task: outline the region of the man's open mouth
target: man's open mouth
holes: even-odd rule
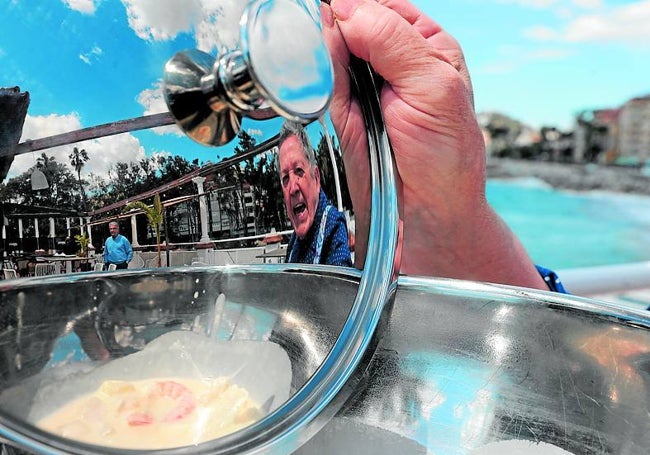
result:
[[[293,209],[294,214],[299,215],[305,211],[306,209],[307,208],[305,203],[299,203],[295,205]]]

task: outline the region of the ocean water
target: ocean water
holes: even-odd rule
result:
[[[641,261],[650,261],[650,197],[646,196],[603,192],[578,192],[554,189],[540,180],[528,178],[524,179],[501,180],[493,179],[488,181],[486,191],[489,202],[519,237],[535,263],[554,269],[616,264]]]

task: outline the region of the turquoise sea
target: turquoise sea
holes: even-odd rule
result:
[[[554,269],[615,264],[650,260],[650,197],[646,196],[605,192],[578,192],[554,189],[539,179],[488,180],[487,196],[490,203],[519,237],[535,263]]]

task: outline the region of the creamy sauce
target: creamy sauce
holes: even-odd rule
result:
[[[67,438],[104,446],[137,449],[156,449],[186,446],[214,439],[250,425],[261,417],[259,407],[250,398],[246,390],[230,382],[227,378],[203,379],[160,378],[135,381],[106,381],[94,392],[77,399],[44,418],[37,423],[40,428]]]

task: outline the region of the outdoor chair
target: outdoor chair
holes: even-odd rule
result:
[[[146,268],[154,268],[158,267],[158,260],[157,256],[155,256],[148,259],[145,264]],[[163,254],[163,256],[161,256],[161,267],[166,267],[166,258]]]
[[[4,268],[3,271],[4,274],[4,278],[8,280],[11,279],[17,279],[18,277],[16,270],[11,268]]]
[[[144,268],[145,266],[145,262],[143,258],[139,255],[135,253],[131,261],[128,265],[128,268],[131,269],[140,268]]]
[[[48,263],[38,263],[35,265],[34,272],[34,276],[43,276],[52,275],[56,274],[56,269],[54,264]]]
[[[117,269],[117,265],[115,264],[109,264],[108,267],[108,271],[115,271]]]
[[[93,270],[96,271],[102,271],[103,269],[104,264],[101,262],[95,262]]]

